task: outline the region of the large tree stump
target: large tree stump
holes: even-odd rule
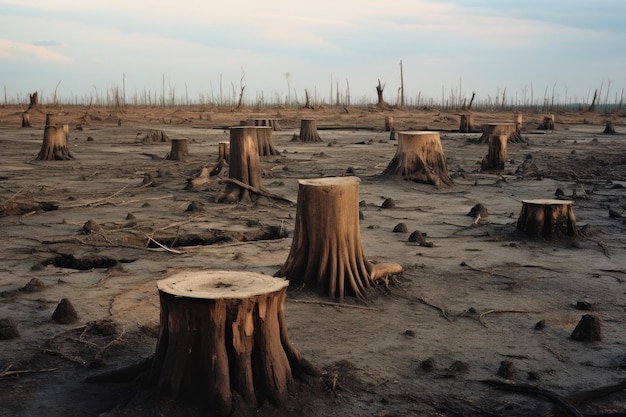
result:
[[[496,136],[503,135],[507,136],[507,141],[511,143],[524,143],[525,141],[522,137],[517,123],[492,123],[484,125],[483,129],[483,133],[481,137],[477,139],[476,143],[480,144],[483,143],[488,143],[490,136]]]
[[[289,339],[284,311],[284,305],[288,281],[257,273],[241,271],[185,271],[157,282],[160,300],[160,324],[158,340],[149,379],[159,392],[176,399],[204,401],[206,414],[212,416],[227,416],[234,410],[233,394],[237,393],[247,406],[256,407],[267,399],[276,405],[283,404],[287,399],[294,376],[309,374],[318,375],[319,371],[304,359]]]
[[[291,284],[318,291],[325,295],[342,302],[345,296],[351,296],[361,299],[367,298],[369,290],[378,282],[388,283],[389,277],[402,272],[402,267],[397,263],[373,264],[366,259],[362,248],[359,221],[359,187],[360,179],[356,177],[332,177],[315,179],[302,179],[298,181],[299,187],[295,225],[292,244],[287,260],[275,276],[289,278]]]
[[[171,147],[170,151],[166,156],[166,160],[180,161],[185,162],[189,154],[188,139],[171,139]]]
[[[382,177],[395,177],[420,183],[431,184],[438,186],[445,185],[453,185],[454,183],[448,173],[446,161],[441,144],[439,132],[417,131],[398,132],[398,147],[395,155],[386,168],[380,175]]]
[[[489,147],[487,156],[481,161],[481,171],[486,172],[500,172],[504,170],[507,156],[507,145],[508,137],[505,135],[500,135],[496,136],[490,136],[489,141]]]
[[[70,160],[74,158],[68,148],[69,126],[68,124],[59,125],[53,124],[53,116],[49,114],[46,117],[46,124],[44,128],[44,133],[42,145],[39,153],[36,158],[36,160]]]
[[[169,142],[170,140],[169,136],[163,131],[159,129],[149,129],[146,135],[142,139],[142,143],[165,142]]]
[[[272,134],[273,130],[271,126],[258,126],[257,129],[257,145],[260,156],[281,155],[279,151],[275,149],[273,142]]]
[[[223,141],[218,143],[218,161],[225,160],[225,161],[229,161],[230,149],[230,142]]]
[[[614,123],[611,121],[607,121],[603,133],[606,134],[616,134],[616,129],[615,131]]]
[[[520,113],[516,113],[515,118],[516,128],[518,133],[521,133],[522,128],[523,124],[523,115]]]
[[[261,181],[262,173],[257,142],[257,132],[258,128],[245,126],[230,127],[229,158],[229,179],[223,179],[227,184],[224,192],[217,197],[218,202],[238,202],[248,203],[252,202],[252,198],[253,192],[262,190],[262,186]]]
[[[473,114],[469,113],[467,114],[461,114],[460,117],[460,121],[459,132],[462,133],[471,133],[476,131],[477,130],[475,126],[474,125]]]
[[[571,201],[547,199],[537,199],[535,200],[522,200],[523,206],[517,224],[516,231],[534,237],[547,239],[563,237],[576,237],[578,233],[576,225],[576,220],[573,211]]]
[[[316,122],[314,119],[301,119],[300,133],[298,137],[299,140],[305,142],[321,142],[323,141],[319,135],[317,131]]]

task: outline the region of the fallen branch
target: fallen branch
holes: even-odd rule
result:
[[[104,354],[108,348],[109,349],[112,346],[120,342],[123,337],[124,337],[126,333],[126,329],[124,328],[123,328],[118,337],[111,341],[99,350],[95,355],[95,359],[102,359]]]
[[[148,235],[146,234],[144,234],[149,241],[149,242],[153,242],[155,244],[168,252],[176,254],[183,254],[183,252],[173,249],[170,248],[160,243]]]
[[[418,301],[426,305],[439,311],[442,317],[448,321],[448,322],[452,322],[452,321],[448,316],[448,315],[447,311],[443,308],[433,304],[427,301],[423,298],[418,296],[419,297],[414,297],[413,299]]]
[[[30,373],[49,372],[55,371],[59,368],[51,368],[36,370],[27,369],[21,370],[11,370],[12,366],[12,364],[8,365],[3,371],[0,372],[0,378],[11,376],[19,375],[27,373]]]
[[[268,198],[277,200],[289,203],[294,204],[292,201],[284,197],[271,193],[265,191],[244,183],[234,178],[225,178],[221,181],[234,184],[251,192],[255,194],[263,196]]]
[[[119,190],[108,196],[103,198],[86,203],[79,204],[59,207],[65,209],[71,208],[92,207],[106,203],[107,201],[123,192],[124,190],[130,186],[130,184],[127,184]]]

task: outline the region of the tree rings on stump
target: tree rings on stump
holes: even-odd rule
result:
[[[576,237],[578,233],[576,222],[572,207],[572,201],[545,199],[538,199],[534,200],[522,200],[523,206],[517,224],[516,231],[533,237],[549,239],[563,237]]]

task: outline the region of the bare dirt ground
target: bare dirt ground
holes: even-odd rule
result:
[[[347,175],[348,169],[360,178],[362,244],[367,258],[375,262],[398,262],[406,268],[395,287],[366,304],[327,305],[324,298],[291,289],[285,308],[291,338],[304,357],[326,372],[324,376],[298,382],[288,403],[279,409],[267,403],[252,411],[239,408],[234,414],[265,416],[506,416],[573,415],[542,395],[504,391],[480,381],[509,379],[567,397],[577,392],[622,383],[626,378],[626,226],[623,215],[626,208],[626,133],[623,114],[557,113],[555,131],[537,131],[543,114],[525,114],[522,135],[529,143],[508,145],[508,164],[502,176],[478,172],[488,147],[471,143],[480,133],[458,134],[459,116],[453,112],[352,109],[218,111],[214,109],[127,108],[123,112],[97,108],[49,108],[30,116],[34,128],[20,128],[22,108],[0,108],[0,206],[4,215],[0,217],[0,318],[15,322],[20,337],[0,340],[0,416],[88,416],[195,415],[193,409],[150,397],[139,382],[86,383],[85,378],[135,363],[154,354],[159,317],[156,281],[183,269],[229,269],[274,274],[288,257],[294,224],[298,179]],[[250,117],[280,118],[282,130],[274,132],[273,142],[282,155],[262,158],[264,188],[292,200],[293,204],[264,198],[249,206],[214,203],[224,186],[215,176],[205,190],[185,191],[186,180],[217,161],[218,142],[229,140],[228,127]],[[385,115],[393,115],[397,130],[439,130],[454,187],[445,188],[376,178],[395,154],[396,144],[383,129]],[[574,212],[584,235],[576,240],[538,241],[513,233],[523,199],[554,198],[557,189],[574,202]],[[70,124],[71,161],[34,161],[42,141],[44,113],[54,113],[58,122]],[[187,163],[164,160],[171,144],[140,142],[149,129],[161,129],[172,138],[188,138],[190,151]],[[626,394],[622,391],[576,405],[585,414],[626,413]],[[602,322],[602,341],[578,342],[569,337],[584,314],[595,314]],[[316,118],[322,143],[291,142],[302,118]],[[62,298],[68,298],[78,312],[78,322],[58,325],[50,317]],[[475,113],[476,124],[513,120],[513,113]],[[429,246],[408,242],[410,232],[425,232]],[[467,213],[479,202],[489,211],[477,221]],[[602,135],[605,121],[613,119],[618,135]],[[88,235],[83,228],[90,219],[102,228]],[[287,231],[287,238],[264,234],[264,230]],[[405,222],[409,233],[393,233],[396,224]],[[395,200],[395,208],[380,208],[386,197]],[[510,362],[509,373],[499,372],[502,362]]]

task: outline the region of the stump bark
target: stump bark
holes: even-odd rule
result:
[[[218,202],[238,202],[248,203],[252,202],[252,195],[251,191],[258,190],[262,190],[262,186],[261,181],[262,173],[257,144],[257,127],[239,126],[230,128],[229,157],[229,180],[225,179],[226,185],[225,191],[216,198]]]
[[[230,142],[226,142],[224,141],[218,143],[218,161],[225,160],[225,161],[229,161],[230,149]]]
[[[69,126],[68,124],[59,125],[53,124],[53,119],[52,115],[46,115],[46,124],[44,128],[44,133],[42,145],[39,153],[36,158],[36,160],[70,160],[74,158],[68,148]]]
[[[362,248],[359,221],[359,187],[360,179],[356,177],[332,177],[315,179],[302,179],[298,181],[299,187],[295,224],[292,245],[287,259],[275,276],[288,278],[293,285],[317,291],[341,303],[346,296],[366,299],[370,290],[379,282],[388,283],[389,277],[402,273],[402,267],[395,263],[373,264],[366,259]]]
[[[482,159],[481,166],[481,171],[486,172],[500,172],[504,170],[507,156],[507,145],[508,137],[505,135],[499,135],[497,136],[490,136],[489,141],[489,147],[487,156]]]
[[[259,153],[259,156],[263,156],[280,155],[279,151],[275,149],[273,142],[272,134],[273,130],[270,126],[258,126],[257,129],[257,145]]]
[[[30,118],[30,114],[26,111],[22,113],[22,120],[21,127],[24,128],[28,128],[32,127],[31,125]]]
[[[394,129],[394,120],[393,116],[385,116],[385,131],[393,131]]]
[[[188,139],[171,139],[171,147],[170,151],[166,156],[166,160],[180,161],[185,162],[189,154]]]
[[[543,130],[554,130],[555,128],[555,118],[553,114],[550,114],[545,116],[542,122],[539,126],[538,129]]]
[[[169,136],[166,133],[159,129],[149,129],[146,135],[142,140],[142,143],[161,142],[169,142],[170,140]]]
[[[483,133],[481,137],[475,142],[479,144],[488,143],[491,136],[496,136],[503,135],[507,136],[507,141],[510,143],[525,143],[525,141],[522,137],[517,123],[492,123],[484,125],[483,129]]]
[[[614,123],[611,121],[607,121],[603,133],[606,134],[616,134],[616,129],[615,131]]]
[[[460,117],[460,121],[459,132],[462,133],[471,133],[476,131],[477,130],[475,126],[474,125],[473,114],[469,113],[470,114],[461,114]]]
[[[573,211],[571,201],[546,199],[537,199],[535,200],[522,200],[523,206],[517,224],[516,231],[538,238],[549,239],[563,237],[575,237],[579,234],[576,225],[576,220]]]
[[[439,132],[418,131],[412,132],[398,132],[398,147],[395,155],[386,168],[380,175],[382,177],[394,177],[421,183],[430,184],[438,186],[446,185],[451,187],[454,183],[448,173],[446,161],[441,144]]]
[[[321,142],[323,141],[319,135],[317,131],[316,122],[314,119],[301,119],[300,133],[298,137],[300,141],[307,142]]]
[[[149,378],[150,383],[156,386],[158,392],[177,399],[202,401],[209,416],[226,416],[233,413],[235,392],[247,406],[255,407],[268,400],[277,405],[283,404],[287,399],[294,377],[306,374],[319,375],[319,371],[304,359],[289,339],[284,311],[284,305],[288,281],[257,273],[240,271],[185,271],[158,282],[160,302],[160,325],[157,345]]]

